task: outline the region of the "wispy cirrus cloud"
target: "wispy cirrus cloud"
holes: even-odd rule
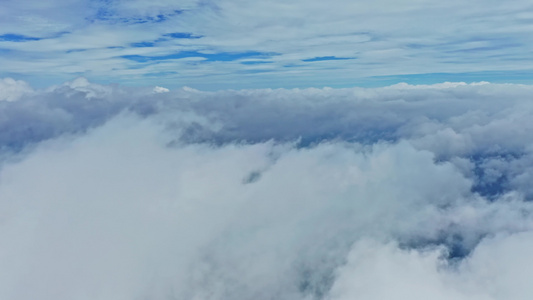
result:
[[[529,70],[531,40],[528,33],[531,7],[527,1],[516,1],[511,4],[495,3],[489,6],[479,1],[465,3],[457,1],[436,4],[423,1],[410,1],[399,4],[382,0],[373,4],[336,1],[327,5],[318,1],[252,3],[237,0],[172,2],[168,1],[73,1],[53,4],[2,2],[3,13],[0,36],[9,37],[0,40],[0,48],[11,51],[0,56],[4,75],[34,78],[45,75],[66,78],[82,75],[102,81],[132,83],[143,82],[143,73],[162,74],[178,70],[183,72],[170,77],[159,77],[167,85],[177,86],[181,83],[195,87],[209,88],[199,76],[212,82],[211,90],[226,86],[238,88],[275,86],[288,86],[287,79],[294,78],[290,86],[315,86],[324,78],[334,78],[322,85],[348,86],[355,84],[365,84],[370,77],[412,74],[502,72],[498,79],[511,78],[512,72]],[[279,53],[270,60],[275,74],[262,74],[252,78],[245,74],[256,69],[248,64],[210,62],[197,71],[184,61],[174,61],[163,64],[155,62],[148,66],[119,59],[131,55],[163,57],[179,52],[196,52],[214,55],[228,53]],[[332,57],[358,59],[317,64],[307,60]],[[23,66],[28,62],[33,63],[33,71]],[[487,80],[482,73],[475,80]]]

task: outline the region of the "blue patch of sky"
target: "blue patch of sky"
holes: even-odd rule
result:
[[[176,33],[172,33],[164,34],[163,37],[158,39],[154,41],[146,41],[134,43],[130,44],[131,47],[154,47],[156,43],[161,42],[167,41],[170,39],[198,39],[203,37],[204,36],[195,35],[191,33],[181,32],[174,32]]]
[[[134,43],[130,44],[131,47],[135,47],[139,48],[146,47],[154,47],[155,43],[153,42],[137,42],[139,43]]]
[[[97,10],[93,20],[90,21],[99,20],[109,20],[114,14],[111,9],[110,7],[111,3],[111,0],[91,0],[91,2],[96,4],[95,5],[97,6]]]
[[[92,18],[88,18],[89,22],[101,21],[115,23],[139,24],[150,23],[160,23],[165,21],[172,17],[183,13],[183,10],[173,10],[167,13],[163,13],[153,16],[141,16],[125,17],[121,17],[119,12],[116,12],[112,7],[112,0],[91,0],[97,8],[96,13]]]
[[[165,21],[172,17],[183,13],[183,10],[173,10],[153,16],[131,16],[129,17],[121,16],[119,11],[113,8],[113,0],[90,0],[97,12],[91,17],[86,19],[91,23],[98,21],[116,23],[138,24],[151,23],[160,23]]]
[[[87,51],[87,49],[70,49],[72,50],[67,50],[66,53],[70,53],[81,52]]]
[[[166,15],[160,14],[159,15],[146,17],[142,17],[124,18],[119,18],[115,19],[116,22],[134,24],[155,23],[160,23],[165,21],[169,18]]]
[[[0,41],[20,42],[35,41],[43,39],[41,38],[35,37],[22,35],[18,34],[8,33],[9,34],[0,35]]]
[[[354,59],[356,58],[344,57],[327,56],[323,56],[321,57],[317,57],[306,59],[302,59],[302,61],[307,62],[328,61],[337,60],[347,60]]]
[[[152,56],[130,55],[120,56],[123,58],[137,62],[143,63],[147,62],[169,60],[173,59],[194,58],[194,57],[203,58],[208,62],[219,61],[233,61],[245,58],[268,58],[276,54],[257,52],[253,51],[233,53],[231,52],[207,53],[203,53],[195,51],[183,51],[180,52],[162,56]]]
[[[172,33],[164,34],[163,36],[172,38],[177,39],[198,39],[204,36],[197,35],[191,34],[193,33],[179,32],[174,32],[176,33]]]
[[[174,71],[168,71],[166,72],[161,72],[147,73],[142,75],[142,76],[147,77],[161,77],[173,75],[178,74],[178,72]]]
[[[163,22],[167,20],[167,16],[161,14],[156,16],[140,17],[132,17],[128,18],[120,17],[115,17],[114,15],[110,14],[97,14],[96,19],[96,20],[103,21],[108,21],[112,23],[121,23],[134,24],[155,23],[159,23]]]
[[[282,66],[285,68],[293,68],[302,66],[304,64],[287,64]]]
[[[245,61],[241,62],[241,64],[248,65],[253,65],[264,64],[268,64],[272,63],[272,61],[268,61],[258,60],[256,61]]]

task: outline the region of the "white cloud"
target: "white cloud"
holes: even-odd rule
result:
[[[15,80],[11,78],[4,78],[0,80],[0,101],[15,101],[24,96],[33,93],[33,89],[25,81]]]
[[[515,85],[448,83],[425,86],[398,85],[372,89],[273,89],[205,92],[185,87],[169,93],[154,93],[153,87],[139,88],[98,84],[81,78],[20,96],[18,101],[0,102],[0,270],[0,299],[173,299],[405,299],[527,299],[533,291],[527,283],[531,235],[533,231],[533,205],[530,185],[533,142],[531,135],[531,86]]]
[[[328,290],[324,281],[340,263],[351,242],[365,236],[384,238],[402,237],[411,238],[423,237],[446,228],[446,221],[430,225],[439,206],[468,204],[469,182],[449,164],[435,166],[429,153],[417,151],[407,144],[376,146],[372,149],[340,144],[326,144],[315,148],[298,150],[289,145],[276,146],[271,143],[244,146],[232,145],[216,148],[205,145],[177,145],[165,148],[168,139],[153,125],[134,118],[119,118],[80,139],[66,139],[44,144],[23,162],[5,166],[2,171],[0,191],[2,198],[2,266],[5,276],[0,279],[0,294],[7,299],[72,299],[90,295],[101,298],[128,299],[145,296],[162,297],[173,292],[176,297],[218,299],[246,299],[259,295],[266,298],[303,299],[315,289]],[[259,179],[248,184],[246,180],[252,172],[259,172]],[[416,229],[422,224],[426,225],[423,232]],[[308,280],[310,287],[301,287]]]
[[[530,299],[533,295],[533,291],[527,279],[532,275],[530,269],[523,267],[533,261],[531,238],[531,232],[487,238],[479,244],[471,256],[454,265],[443,259],[444,249],[400,250],[397,245],[368,241],[356,243],[349,256],[348,264],[339,270],[339,276],[332,289],[329,299],[335,300],[359,298],[372,300],[377,299],[481,299],[485,300],[516,299]]]
[[[155,86],[153,90],[154,92],[155,93],[166,93],[170,91],[169,89],[163,87],[157,86],[156,87]]]
[[[91,83],[87,79],[83,77],[78,77],[72,81],[66,82],[61,86],[51,88],[52,91],[56,90],[60,90],[60,93],[65,95],[68,97],[76,93],[81,93],[85,94],[85,99],[100,98],[104,98],[109,97],[113,93],[113,89],[111,86],[107,86]]]

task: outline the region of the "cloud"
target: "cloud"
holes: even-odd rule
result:
[[[144,116],[162,116],[171,131],[175,131],[177,140],[223,144],[238,141],[252,143],[273,140],[284,142],[299,140],[300,145],[311,145],[324,141],[343,140],[370,144],[381,141],[393,142],[405,139],[417,148],[433,152],[437,160],[451,161],[460,166],[467,177],[478,178],[480,192],[496,194],[519,187],[522,192],[531,195],[526,183],[529,172],[522,164],[528,165],[530,159],[531,139],[528,133],[531,128],[530,116],[533,109],[529,102],[531,87],[526,85],[445,83],[433,85],[413,85],[401,84],[375,89],[276,89],[204,92],[189,88],[176,89],[168,93],[153,93],[154,88],[135,88],[91,83],[84,77],[72,81],[28,94],[16,103],[3,106],[4,116],[0,123],[0,139],[4,148],[17,151],[28,145],[66,134],[76,134],[101,125],[121,112],[128,111]],[[30,91],[26,83],[18,81],[17,86],[24,86]],[[14,100],[18,92],[7,97]],[[12,84],[14,80],[4,79]]]
[[[153,88],[154,93],[165,93],[170,91],[169,89],[162,87],[156,86],[155,88],[154,86],[154,90]]]
[[[530,262],[533,258],[529,253],[532,249],[530,232],[486,238],[466,260],[454,265],[443,259],[444,249],[403,250],[394,245],[365,240],[356,244],[349,255],[348,264],[339,270],[339,276],[332,289],[330,299],[351,299],[355,298],[372,299],[477,299],[529,299],[533,293],[526,280],[530,275],[528,269],[523,268],[523,264]]]
[[[366,149],[356,146],[333,143],[299,150],[290,145],[266,143],[213,147],[203,144],[165,146],[170,138],[159,133],[158,126],[129,117],[120,117],[79,139],[62,139],[44,144],[23,162],[6,165],[2,172],[0,192],[3,198],[2,219],[2,269],[7,271],[0,281],[3,297],[10,299],[71,299],[90,294],[96,297],[126,299],[149,296],[164,299],[170,293],[179,298],[228,299],[266,298],[302,299],[327,293],[330,278],[349,250],[351,243],[363,237],[415,239],[433,235],[446,228],[448,219],[438,212],[439,207],[451,206],[448,210],[458,209],[469,203],[469,182],[449,164],[435,166],[430,153],[416,150],[407,144],[381,145]],[[253,172],[259,172],[260,178],[251,184],[242,181]],[[460,227],[466,220],[455,217],[453,221]],[[443,219],[434,225],[435,214]],[[500,218],[504,222],[517,222],[513,219]]]
[[[96,84],[82,77],[59,85],[20,94],[17,101],[0,101],[0,270],[0,299],[77,299],[81,298],[126,299],[385,299],[410,297],[414,299],[525,299],[532,294],[525,265],[530,259],[531,235],[533,231],[531,179],[531,86],[519,85],[450,83],[414,86],[405,84],[373,89],[274,89],[207,92],[186,88],[157,93],[155,89]]]
[[[30,85],[23,81],[17,80],[10,78],[4,78],[0,80],[0,101],[15,101],[25,95],[32,94],[33,90]]]

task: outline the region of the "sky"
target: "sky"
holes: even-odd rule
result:
[[[3,0],[0,7],[0,76],[23,80],[41,88],[82,77],[101,84],[116,83],[133,86],[161,85],[173,88],[187,86],[202,90],[262,88],[351,87],[377,87],[403,82],[414,84],[430,84],[448,81],[514,83],[530,83],[533,74],[532,55],[533,4],[528,0],[498,1],[440,1],[418,0],[396,1],[384,0],[370,1],[304,1],[184,0],[180,1],[160,0],[53,0],[44,2],[35,0]]]
[[[325,1],[220,1],[0,0],[0,299],[5,300],[413,300],[533,300],[533,193],[533,90],[531,56],[533,5],[525,1]]]

